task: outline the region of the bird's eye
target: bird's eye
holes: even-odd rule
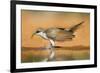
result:
[[[36,33],[39,33],[41,31],[36,31]]]

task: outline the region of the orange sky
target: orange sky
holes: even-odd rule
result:
[[[46,27],[46,29],[52,27],[57,27],[68,28],[72,27],[72,26],[77,24],[81,22],[82,21],[86,21],[81,26],[75,33],[76,37],[71,41],[60,42],[56,42],[56,45],[63,46],[74,46],[78,45],[76,46],[80,45],[89,46],[90,42],[89,43],[90,39],[90,14],[88,13],[83,13],[67,12],[59,12],[43,11],[36,11],[26,10],[22,10],[21,14],[22,20],[21,19],[22,23],[21,21],[22,25],[22,47],[37,47],[46,46],[48,43],[48,41],[38,36],[33,36],[35,37],[31,38],[32,32],[33,32],[40,27],[45,29]]]

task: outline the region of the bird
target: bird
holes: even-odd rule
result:
[[[34,37],[32,36],[37,35],[41,37],[46,40],[49,40],[50,43],[47,47],[47,49],[51,50],[50,51],[50,55],[46,60],[48,61],[53,60],[55,55],[55,51],[54,47],[55,45],[55,41],[60,42],[66,41],[70,41],[75,37],[75,33],[74,35],[75,31],[81,26],[82,23],[83,25],[84,21],[81,22],[75,25],[68,29],[67,27],[67,29],[65,28],[52,27],[47,29],[39,28],[35,31],[33,32],[31,37]]]

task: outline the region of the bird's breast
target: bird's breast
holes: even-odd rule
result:
[[[45,34],[47,33],[42,32],[38,34],[40,36],[45,39],[48,39],[47,35]]]

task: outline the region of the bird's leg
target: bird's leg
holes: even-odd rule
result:
[[[50,39],[49,42],[50,42],[50,46],[49,51],[50,49],[50,55],[48,59],[49,60],[53,60],[55,55],[55,49],[54,51],[55,42],[54,41]]]

